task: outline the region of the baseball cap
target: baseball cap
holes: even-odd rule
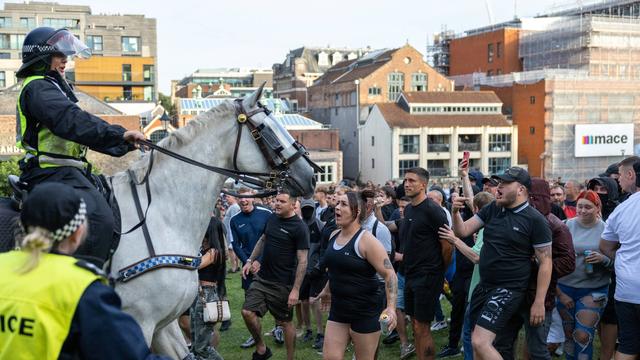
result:
[[[489,186],[496,186],[498,185],[498,181],[495,179],[487,177],[486,177],[482,179],[482,184],[484,185],[488,183],[491,185]]]
[[[490,178],[507,182],[518,182],[523,185],[530,190],[531,188],[531,179],[528,173],[524,168],[514,166],[505,170],[504,173],[498,175],[494,175]]]

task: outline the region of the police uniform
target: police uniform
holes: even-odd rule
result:
[[[24,78],[17,105],[17,146],[25,150],[26,156],[20,161],[21,179],[29,185],[29,190],[39,183],[48,182],[61,182],[73,187],[86,202],[89,214],[90,234],[83,247],[79,249],[77,254],[83,256],[101,267],[106,258],[113,238],[113,214],[106,201],[85,175],[87,165],[85,157],[88,148],[112,156],[122,156],[136,147],[125,141],[123,137],[126,129],[118,125],[112,125],[97,117],[81,109],[76,105],[78,101],[70,86],[56,70],[38,74],[23,66],[19,71],[19,76]],[[25,40],[25,49],[29,38],[30,33]]]
[[[151,355],[138,324],[120,309],[120,299],[113,289],[105,285],[105,276],[95,265],[58,253],[44,253],[34,268],[26,272],[18,271],[29,259],[31,253],[24,251],[12,251],[0,255],[0,347],[0,359],[152,359],[157,357]],[[70,237],[85,223],[85,205],[72,188],[62,184],[51,183],[38,186],[25,201],[21,221],[25,227],[37,226],[50,231],[49,236],[56,244]]]

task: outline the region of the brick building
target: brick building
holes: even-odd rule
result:
[[[372,106],[377,103],[395,102],[402,91],[453,91],[454,83],[436,71],[423,60],[423,55],[409,44],[397,49],[373,51],[360,58],[339,63],[328,70],[309,89],[309,109],[314,119],[340,129],[340,147],[344,154],[345,177],[356,179],[359,174],[359,145],[357,128],[364,123]]]
[[[479,170],[486,174],[494,174],[499,173],[515,163],[518,146],[517,127],[512,125],[501,112],[502,102],[492,91],[460,91],[456,92],[404,92],[395,103],[383,103],[374,105],[365,124],[360,128],[362,157],[360,166],[362,180],[371,180],[377,183],[383,183],[388,180],[402,178],[407,169],[417,166],[425,167],[434,178],[448,178],[457,177],[458,165],[462,158],[464,151],[470,151],[470,168]]]
[[[357,59],[371,49],[364,49],[333,48],[302,47],[288,52],[284,62],[273,65],[273,75],[274,97],[288,100],[292,107],[292,111],[297,112],[303,112],[307,111],[308,93],[307,88],[326,71],[333,66],[343,61]]]

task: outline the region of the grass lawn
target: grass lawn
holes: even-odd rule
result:
[[[249,335],[244,323],[240,312],[244,299],[244,291],[241,289],[240,272],[227,275],[227,288],[232,314],[232,325],[229,330],[221,333],[220,343],[217,349],[225,360],[245,360],[250,359],[255,348],[247,349],[241,349],[239,345],[247,339]],[[304,343],[299,339],[296,344],[296,359],[314,360],[323,358],[312,347],[312,342]],[[381,344],[379,359],[399,359],[399,341],[395,344],[387,346]],[[276,344],[271,336],[264,336],[267,345],[272,351],[274,355],[272,359],[277,360],[286,358],[286,350],[284,346]],[[435,332],[436,351],[438,351],[447,343],[448,329]],[[262,325],[262,333],[270,332],[274,325],[274,321],[272,315],[267,315],[263,318]],[[449,304],[446,300],[442,302],[444,314],[449,314],[450,310]],[[352,353],[345,354],[345,359],[351,360]],[[462,359],[462,356],[456,356],[449,359]]]

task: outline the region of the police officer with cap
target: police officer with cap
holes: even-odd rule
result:
[[[102,272],[92,264],[69,256],[83,243],[87,234],[87,204],[72,187],[58,183],[47,183],[36,186],[24,203],[20,219],[25,235],[22,241],[22,249],[0,254],[0,349],[0,358],[64,359],[78,358],[107,359],[161,359],[151,354],[138,324],[120,309],[120,299],[113,289],[107,286]]]
[[[101,267],[106,258],[113,239],[113,215],[111,209],[89,179],[90,167],[85,157],[88,148],[112,156],[122,156],[135,148],[135,142],[144,139],[144,135],[138,131],[128,131],[123,127],[110,124],[76,106],[78,100],[71,87],[63,77],[68,57],[88,58],[90,54],[89,48],[65,28],[57,30],[47,27],[40,27],[31,31],[25,38],[22,51],[22,65],[16,75],[23,80],[17,104],[17,145],[27,153],[20,162],[21,180],[28,184],[29,189],[42,182],[59,182],[71,185],[86,203],[90,232],[84,246],[80,247],[78,253]]]

